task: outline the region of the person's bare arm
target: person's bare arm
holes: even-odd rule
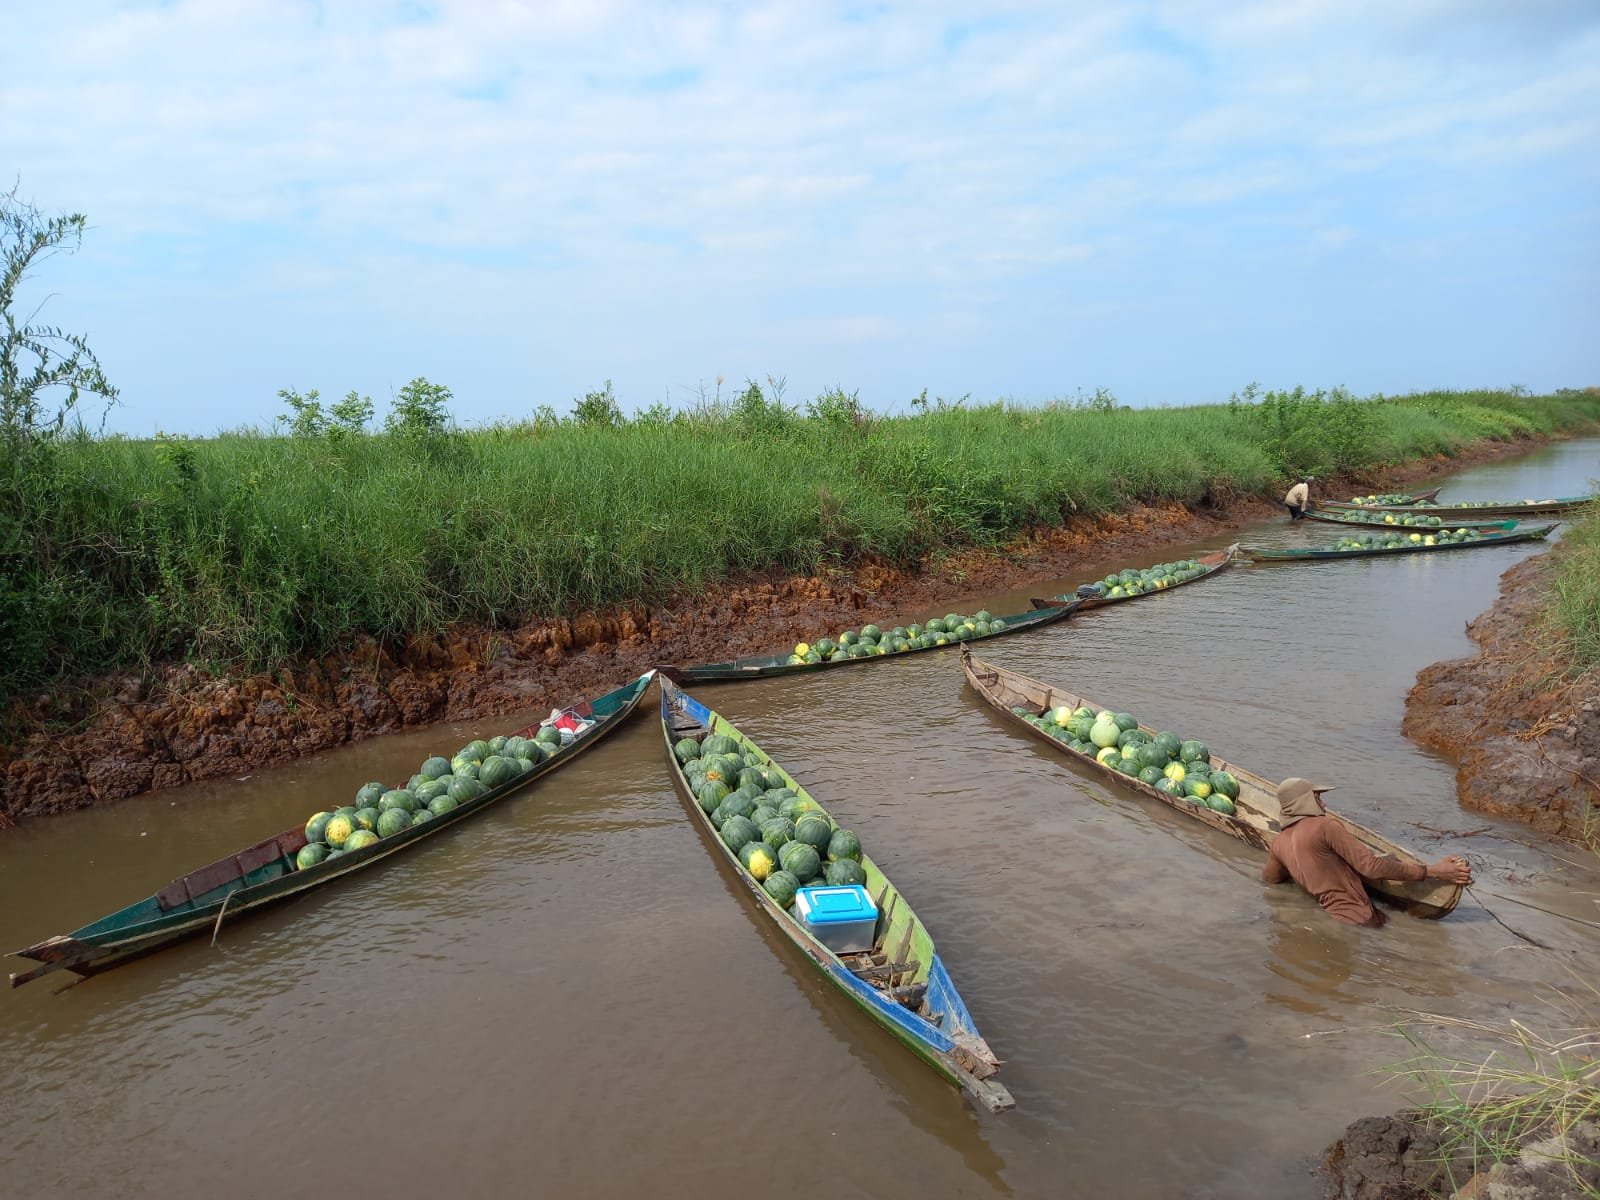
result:
[[[1268,859],[1261,872],[1262,881],[1269,884],[1280,884],[1289,880],[1290,876],[1286,868],[1280,859],[1269,851]]]

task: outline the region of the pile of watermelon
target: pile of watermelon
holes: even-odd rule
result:
[[[1403,493],[1386,493],[1352,497],[1349,503],[1361,505],[1421,505],[1431,503],[1430,501],[1416,500],[1409,494]]]
[[[837,886],[865,884],[861,844],[853,832],[839,828],[816,802],[800,794],[793,780],[777,766],[724,733],[680,739],[673,749],[698,803],[748,873],[785,909],[792,905],[799,887],[814,884]]]
[[[305,827],[307,843],[297,854],[296,869],[303,869],[365,847],[451,811],[462,804],[514,780],[563,748],[558,730],[546,724],[531,739],[516,735],[469,742],[450,760],[438,755],[426,759],[404,788],[391,788],[379,781],[366,783],[357,791],[352,804],[314,814]]]
[[[864,625],[860,630],[846,630],[833,637],[824,636],[811,643],[800,642],[786,660],[786,665],[823,662],[890,654],[945,645],[1002,631],[1007,627],[1004,618],[995,618],[985,609],[972,616],[951,612],[942,618],[931,618],[926,625],[914,623],[885,631],[875,624]]]
[[[1442,518],[1435,515],[1427,515],[1408,513],[1397,514],[1393,513],[1377,514],[1351,514],[1349,519],[1371,524],[1378,524],[1418,528],[1440,528],[1443,523]]]
[[[1161,590],[1204,575],[1207,569],[1193,559],[1185,559],[1144,568],[1126,569],[1113,573],[1089,586],[1100,598],[1115,599],[1140,595],[1150,591]]]
[[[1416,532],[1408,534],[1398,532],[1364,533],[1339,538],[1332,548],[1341,551],[1380,549],[1389,549],[1420,545],[1427,546],[1455,544],[1482,540],[1486,535],[1478,531],[1465,528],[1424,533]]]
[[[1060,706],[1041,715],[1021,706],[1012,710],[1072,750],[1173,797],[1232,816],[1240,785],[1230,772],[1212,769],[1209,752],[1203,741],[1182,739],[1170,732],[1147,733],[1133,715],[1083,707],[1072,709]]]

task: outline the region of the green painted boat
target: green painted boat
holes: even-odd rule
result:
[[[838,668],[898,660],[916,653],[944,649],[966,642],[974,642],[1046,627],[1066,618],[1080,607],[1080,602],[1075,599],[1020,614],[992,618],[991,623],[1004,626],[990,633],[962,639],[952,639],[943,646],[914,647],[900,652],[810,663],[788,663],[788,653],[748,656],[725,662],[690,665],[661,664],[657,669],[662,676],[679,684],[733,681],[803,674]]]
[[[1384,508],[1412,504],[1420,504],[1434,501],[1442,487],[1442,484],[1426,491],[1413,493],[1387,493],[1380,495],[1374,495],[1366,499],[1353,499],[1348,502],[1334,502],[1338,503],[1363,504]]]
[[[1447,521],[1554,515],[1575,511],[1600,500],[1600,496],[1589,495],[1541,500],[1465,502],[1452,505],[1422,504],[1384,507],[1357,505],[1341,502],[1327,502],[1316,504],[1316,509],[1335,513],[1370,512],[1408,513],[1425,516],[1438,516]]]
[[[1061,707],[1103,710],[1112,707],[974,657],[964,649],[962,659],[966,681],[1007,723],[1048,744],[1079,766],[1244,842],[1265,853],[1280,830],[1281,811],[1276,798],[1277,784],[1214,755],[1210,759],[1213,768],[1230,772],[1240,784],[1234,814],[1228,815],[1169,794],[1097,761],[1092,756],[1078,752],[1029,720]],[[1463,887],[1440,880],[1417,881],[1368,881],[1368,889],[1404,907],[1411,916],[1438,920],[1457,907]],[[1416,865],[1424,861],[1419,856],[1355,821],[1329,810],[1351,833],[1373,850]],[[1157,731],[1141,724],[1139,728],[1154,737]]]
[[[661,715],[667,755],[674,783],[691,817],[723,865],[744,888],[757,907],[836,988],[942,1076],[992,1112],[1015,1107],[1011,1094],[996,1078],[1000,1063],[980,1034],[927,931],[906,900],[865,852],[859,860],[877,915],[869,950],[836,953],[768,892],[724,840],[699,802],[675,748],[684,738],[700,742],[714,734],[732,738],[747,763],[753,761],[825,816],[826,812],[804,788],[728,720],[663,679],[661,690]]]
[[[225,917],[235,917],[341,879],[458,824],[566,764],[620,726],[645,695],[654,676],[653,670],[610,692],[562,711],[593,722],[568,744],[521,775],[438,816],[361,848],[303,869],[296,869],[296,855],[307,843],[304,827],[293,828],[185,875],[150,896],[80,928],[13,952],[42,965],[9,976],[13,988],[60,969],[87,978],[209,929],[215,934]],[[538,733],[540,722],[516,732],[526,738]]]
[[[1201,573],[1190,579],[1175,582],[1167,586],[1129,595],[1115,596],[1105,595],[1102,583],[1085,584],[1075,595],[1060,595],[1048,598],[1030,598],[1030,604],[1036,609],[1044,609],[1077,601],[1079,612],[1088,611],[1104,606],[1166,593],[1176,588],[1199,582],[1228,568],[1238,559],[1239,546],[1235,543],[1223,550],[1209,552],[1196,557],[1194,561],[1202,568]]]
[[[1393,513],[1342,511],[1311,509],[1303,514],[1305,518],[1313,521],[1366,528],[1398,529],[1420,531],[1436,528],[1460,529],[1465,528],[1482,532],[1514,530],[1519,524],[1518,519],[1501,519],[1489,521],[1457,520],[1446,521],[1440,517],[1438,525],[1403,524]],[[1415,520],[1438,516],[1433,513],[1401,513],[1400,517]]]
[[[1545,539],[1558,523],[1498,533],[1486,533],[1470,541],[1430,545],[1412,544],[1390,547],[1366,547],[1347,549],[1337,549],[1330,547],[1315,547],[1284,549],[1241,547],[1241,555],[1247,562],[1260,563],[1339,560],[1358,557],[1422,554],[1498,546]]]

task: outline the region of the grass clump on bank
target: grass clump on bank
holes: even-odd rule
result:
[[[1600,505],[1591,506],[1570,525],[1559,546],[1547,610],[1548,628],[1555,638],[1557,658],[1569,675],[1577,676],[1600,670]]]
[[[1600,422],[1600,396],[1443,393],[1362,401],[1341,393],[1246,393],[1227,405],[1131,411],[1101,397],[1085,406],[938,405],[904,416],[873,415],[837,389],[797,409],[753,384],[731,402],[624,419],[609,391],[589,395],[565,421],[545,409],[535,421],[466,431],[450,427],[447,390],[418,379],[404,389],[382,432],[367,432],[371,404],[353,395],[325,412],[314,395],[283,394],[293,410],[286,437],[248,430],[212,438],[141,441],[58,432],[16,440],[0,472],[0,700],[66,678],[184,657],[232,670],[262,669],[291,656],[328,652],[361,633],[392,639],[468,621],[501,625],[634,600],[652,602],[748,571],[805,572],[871,557],[906,565],[955,547],[1000,544],[1029,528],[1151,501],[1210,504],[1243,494],[1272,495],[1301,470],[1357,472],[1478,444],[1581,428]]]

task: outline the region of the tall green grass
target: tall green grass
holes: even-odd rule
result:
[[[631,600],[651,602],[752,571],[802,572],[871,557],[907,565],[952,548],[1000,543],[1028,528],[1148,501],[1217,502],[1239,494],[1276,494],[1294,470],[1363,470],[1498,439],[1596,426],[1600,396],[1443,393],[1365,401],[1296,391],[1205,407],[1133,411],[1112,406],[944,406],[905,417],[873,416],[840,391],[817,398],[803,414],[753,390],[722,407],[622,421],[610,407],[594,422],[552,421],[426,436],[340,432],[287,437],[245,431],[202,440],[50,437],[14,442],[0,469],[0,699],[61,679],[181,657],[228,669],[261,669],[289,656],[324,652],[362,633],[393,639],[470,620],[503,625]]]
[[[1570,674],[1577,675],[1600,667],[1600,505],[1591,505],[1568,529],[1560,545],[1548,614],[1560,656]]]

